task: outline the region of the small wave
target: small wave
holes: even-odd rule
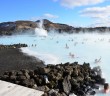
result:
[[[51,54],[41,54],[31,50],[28,48],[21,48],[21,50],[22,52],[31,56],[33,56],[37,58],[39,58],[39,59],[44,61],[46,65],[49,64],[58,64],[59,62],[58,58]]]

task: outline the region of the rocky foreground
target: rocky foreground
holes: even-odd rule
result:
[[[36,67],[36,69],[35,70],[31,70],[23,69],[19,71],[14,70],[10,71],[8,71],[4,72],[2,76],[0,78],[2,80],[10,82],[24,86],[31,88],[32,88],[43,91],[45,92],[43,96],[69,96],[70,93],[73,93],[78,96],[86,96],[87,94],[90,95],[95,95],[95,93],[96,93],[94,89],[98,89],[100,87],[95,84],[99,84],[104,85],[105,83],[105,79],[101,77],[101,71],[99,67],[91,68],[89,63],[84,63],[83,65],[79,65],[78,62],[70,63],[68,62],[64,64],[52,65],[46,65],[48,66],[41,68],[43,67]]]

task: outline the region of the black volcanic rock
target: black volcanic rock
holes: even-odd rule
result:
[[[29,70],[25,69],[18,71],[6,71],[0,78],[2,80],[8,81],[13,83],[21,85],[32,88],[39,90],[41,90],[45,92],[45,94],[41,96],[43,96],[47,95],[48,96],[69,96],[69,94],[73,93],[77,95],[78,96],[86,96],[87,94],[90,95],[95,95],[96,93],[94,89],[96,89],[99,87],[95,85],[98,83],[97,81],[98,71],[96,71],[96,70],[100,69],[97,67],[96,66],[94,71],[94,69],[91,69],[90,65],[87,63],[82,64],[84,65],[80,65],[75,62],[73,63],[69,63],[54,65],[49,65],[45,66],[45,67],[42,68],[37,66],[35,70]],[[68,72],[67,69],[69,70],[71,67],[71,72],[63,76],[64,72]],[[107,86],[107,84],[102,82],[103,83],[99,82],[100,84]],[[76,70],[73,74],[72,72],[77,69],[78,71],[76,76],[76,72]],[[101,80],[102,78],[101,76],[98,80]],[[41,71],[44,68],[44,70],[43,72]],[[82,76],[81,78],[81,74],[82,72]],[[60,76],[58,75],[59,73],[60,75]],[[74,74],[75,74],[75,75],[71,75]],[[93,82],[94,79],[94,84]],[[92,73],[93,75],[91,75]],[[94,75],[94,77],[92,76]],[[28,78],[26,77],[28,76]],[[40,70],[40,73],[39,71]],[[26,75],[27,73],[27,76]],[[87,79],[88,78],[90,79]],[[46,82],[47,81],[49,82]]]

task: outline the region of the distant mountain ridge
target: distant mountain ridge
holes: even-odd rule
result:
[[[0,23],[0,35],[10,35],[14,33],[15,31],[15,33],[18,32],[24,31],[32,29],[32,30],[36,28],[37,26],[37,25],[35,22],[31,21],[16,21],[14,22],[6,22]]]
[[[46,19],[43,19],[43,28],[49,32],[52,30],[53,30],[60,33],[64,32],[69,33],[75,33],[84,32],[82,33],[89,32],[94,32],[98,31],[96,32],[101,32],[103,33],[107,31],[110,32],[110,27],[97,27],[91,28],[93,27],[87,28],[79,27],[77,28],[72,26],[66,25],[68,24],[54,23]],[[18,20],[20,21],[10,22],[6,22],[0,23],[0,35],[9,35],[18,33],[23,32],[30,31],[34,31],[36,27],[37,29],[38,25],[38,22],[39,24],[40,20],[34,21],[30,21]]]
[[[58,23],[54,23],[46,19],[44,19],[44,28],[49,31],[54,30],[59,32],[60,33],[64,32],[69,33],[76,33],[83,32],[83,33],[87,32],[91,33],[89,32],[97,32],[95,31],[103,33],[107,31],[110,32],[110,27],[87,27],[89,28],[85,27],[75,27],[65,24]]]
[[[60,32],[68,32],[72,30],[73,30],[74,27],[70,26],[66,24],[56,23],[50,22],[49,20],[45,19],[44,20],[44,24],[43,24],[46,30],[49,31],[54,30]]]

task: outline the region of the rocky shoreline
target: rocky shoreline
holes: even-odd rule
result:
[[[0,75],[0,79],[6,81],[31,88],[33,88],[37,90],[40,90],[46,92],[42,95],[45,96],[69,96],[69,94],[73,93],[78,96],[94,95],[96,94],[95,89],[99,89],[99,86],[95,85],[98,84],[104,85],[105,83],[105,79],[101,77],[101,71],[100,67],[91,68],[89,63],[85,63],[81,65],[77,62],[71,63],[68,62],[64,64],[50,65],[50,64],[44,67],[38,67],[35,69],[34,70],[22,69],[19,71],[14,70],[10,71],[5,71],[1,77]]]
[[[5,49],[12,49],[24,47],[28,47],[28,45],[26,44],[22,44],[18,43],[20,44],[7,45],[0,45],[0,50]]]
[[[32,70],[36,69],[37,66],[43,67],[45,66],[43,62],[43,61],[40,60],[35,58],[36,57],[30,56],[28,56],[28,55],[21,52],[20,48],[23,47],[27,47],[27,44],[15,44],[11,45],[0,45],[0,75],[2,75],[5,71],[18,70],[22,70],[20,69],[25,68],[29,70],[33,69]]]

